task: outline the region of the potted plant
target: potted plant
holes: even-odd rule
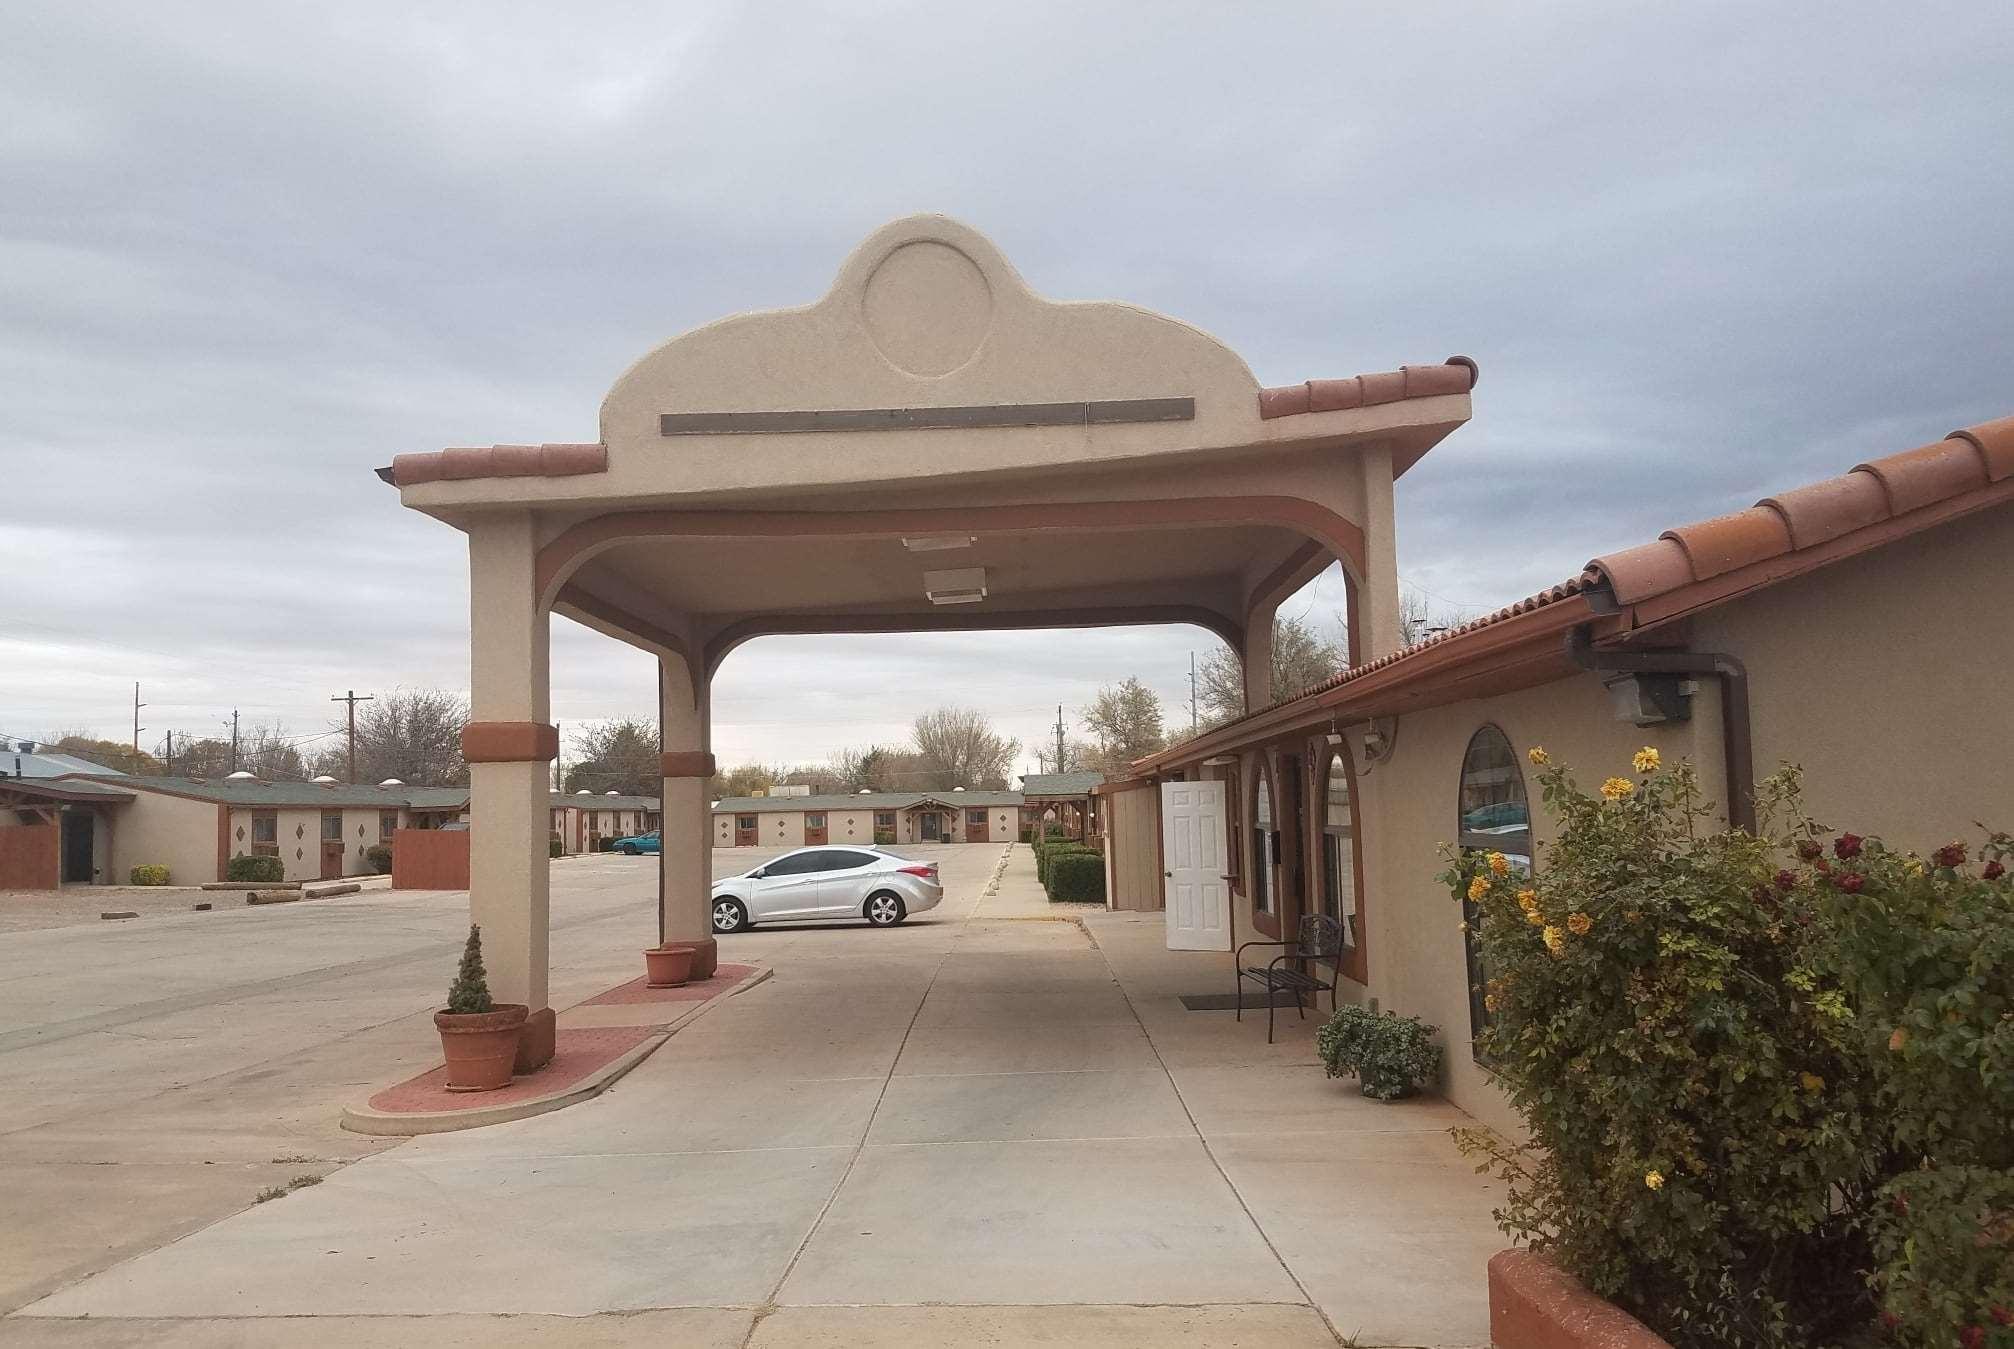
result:
[[[647,987],[677,987],[689,982],[697,949],[689,944],[668,943],[644,952],[647,968]]]
[[[447,1090],[457,1092],[495,1090],[510,1083],[518,1044],[529,1010],[522,1004],[494,1004],[489,991],[481,951],[480,927],[472,924],[455,980],[450,985],[446,1009],[435,1013],[434,1020],[441,1037],[447,1069]]]
[[[1387,1101],[1413,1096],[1421,1086],[1438,1076],[1442,1051],[1432,1040],[1436,1029],[1415,1018],[1352,1005],[1341,1006],[1317,1034],[1317,1048],[1330,1077],[1358,1076],[1364,1097]]]

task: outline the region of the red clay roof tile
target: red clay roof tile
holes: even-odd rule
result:
[[[1977,447],[1965,439],[1949,439],[1857,465],[1855,471],[1872,473],[1880,480],[1888,496],[1891,513],[1897,515],[1929,505],[1988,481]]]
[[[1809,548],[1884,519],[1888,516],[1887,497],[1878,480],[1870,473],[1852,472],[1764,498],[1761,504],[1772,507],[1782,515],[1789,528],[1793,549]]]
[[[1312,380],[1299,385],[1260,389],[1258,410],[1262,419],[1375,406],[1412,398],[1466,393],[1474,387],[1480,372],[1474,359],[1457,355],[1441,365],[1405,366],[1395,371],[1369,373],[1342,379]]]
[[[2014,475],[2014,415],[1983,423],[1971,428],[1952,432],[1950,438],[1962,439],[1972,444],[1979,452],[1989,480],[1997,483]]]
[[[394,457],[391,481],[399,487],[435,481],[455,481],[491,477],[564,476],[604,472],[609,464],[606,446],[597,444],[502,445],[474,448],[452,448],[436,452],[403,454]]]
[[[1703,580],[1782,553],[1792,548],[1791,537],[1783,516],[1773,507],[1762,505],[1667,531],[1660,538],[1676,542],[1685,552],[1694,579]]]
[[[1593,560],[1583,574],[1583,582],[1606,583],[1618,602],[1625,605],[1694,581],[1689,554],[1676,540],[1666,537]]]

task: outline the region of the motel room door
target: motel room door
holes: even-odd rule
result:
[[[919,842],[942,842],[944,837],[942,817],[937,811],[921,812],[919,819]]]
[[[1168,782],[1161,785],[1161,825],[1164,848],[1164,904],[1167,948],[1173,950],[1230,951],[1231,945],[1228,886],[1225,863],[1225,784],[1216,781]]]
[[[341,811],[325,811],[321,814],[319,878],[325,880],[340,879],[343,873],[345,842],[343,835],[343,817]]]
[[[967,808],[965,838],[967,842],[985,843],[989,841],[988,814],[987,810],[982,808]]]

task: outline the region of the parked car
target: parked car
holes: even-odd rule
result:
[[[626,855],[655,854],[660,853],[660,832],[655,830],[643,834],[615,839],[609,844],[609,850]]]
[[[786,852],[742,874],[713,882],[712,926],[715,933],[733,933],[763,921],[830,921],[863,919],[873,926],[895,926],[907,917],[939,905],[943,894],[937,863],[913,861],[877,848],[820,846]]]

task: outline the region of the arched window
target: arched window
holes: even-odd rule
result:
[[[1256,912],[1274,914],[1278,912],[1275,890],[1276,837],[1270,776],[1267,768],[1262,762],[1255,776],[1252,838],[1253,904]]]
[[[1347,944],[1356,946],[1356,878],[1354,813],[1352,808],[1351,769],[1347,747],[1340,744],[1331,750],[1327,769],[1321,829],[1321,912],[1343,924]]]
[[[1485,725],[1474,734],[1463,757],[1458,800],[1458,844],[1464,851],[1502,852],[1517,875],[1531,874],[1533,852],[1528,802],[1519,763],[1508,738],[1495,725]],[[1483,999],[1488,975],[1476,946],[1474,929],[1478,914],[1476,906],[1464,899],[1464,941],[1469,982],[1472,1035],[1480,1035],[1490,1017]]]

